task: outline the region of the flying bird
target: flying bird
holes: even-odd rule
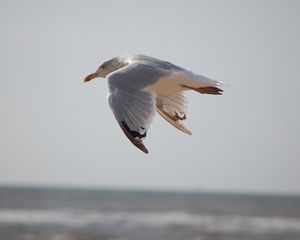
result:
[[[84,83],[98,77],[107,79],[108,88],[108,101],[111,108],[118,123],[125,134],[134,145],[145,153],[149,153],[142,140],[145,138],[151,122],[156,111],[166,120],[176,128],[190,135],[192,134],[182,123],[186,119],[187,105],[187,100],[184,94],[184,91],[193,90],[203,94],[221,95],[223,91],[220,88],[221,82],[207,78],[177,66],[169,62],[143,55],[127,55],[125,56],[115,57],[101,64],[99,68],[93,73],[87,76],[84,80]]]

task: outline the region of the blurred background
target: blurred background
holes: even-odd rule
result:
[[[0,112],[0,239],[53,239],[57,240],[82,239],[140,239],[191,240],[216,239],[300,239],[300,152],[299,64],[300,60],[300,1],[239,1],[235,0],[193,1],[24,1],[0,0]],[[146,155],[132,146],[120,129],[108,105],[105,79],[99,79],[87,84],[83,84],[84,77],[97,69],[102,62],[118,55],[140,53],[168,61],[202,75],[225,82],[223,96],[211,96],[188,93],[189,105],[186,126],[194,133],[191,137],[178,131],[159,116],[155,117],[145,142],[151,154]]]

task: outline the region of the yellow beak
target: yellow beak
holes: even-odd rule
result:
[[[84,82],[87,82],[97,77],[97,74],[95,73],[93,73],[85,77]]]

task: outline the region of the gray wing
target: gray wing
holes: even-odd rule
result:
[[[148,153],[148,151],[141,140],[145,138],[151,122],[155,114],[155,107],[156,103],[155,94],[148,90],[148,86],[159,79],[164,74],[148,66],[139,64],[134,66],[129,65],[108,75],[107,80],[108,80],[109,94],[108,98],[109,104],[121,128],[130,141],[143,152]]]
[[[187,71],[185,69],[178,66],[169,62],[165,61],[155,58],[144,55],[142,55],[138,54],[140,55],[135,55],[131,56],[132,61],[133,60],[140,61],[138,62],[144,61],[151,64],[152,66],[156,66],[158,68],[166,70],[173,70],[183,72]]]

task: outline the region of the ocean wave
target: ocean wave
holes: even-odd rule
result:
[[[57,225],[71,227],[85,227],[89,226],[114,227],[137,227],[141,226],[146,227],[166,228],[179,227],[188,227],[206,232],[235,233],[283,233],[287,232],[292,233],[300,233],[300,218],[269,217],[242,216],[228,215],[207,215],[193,214],[181,211],[155,212],[130,212],[114,211],[108,212],[65,209],[48,210],[40,209],[0,209],[0,224],[13,224],[36,225]]]

